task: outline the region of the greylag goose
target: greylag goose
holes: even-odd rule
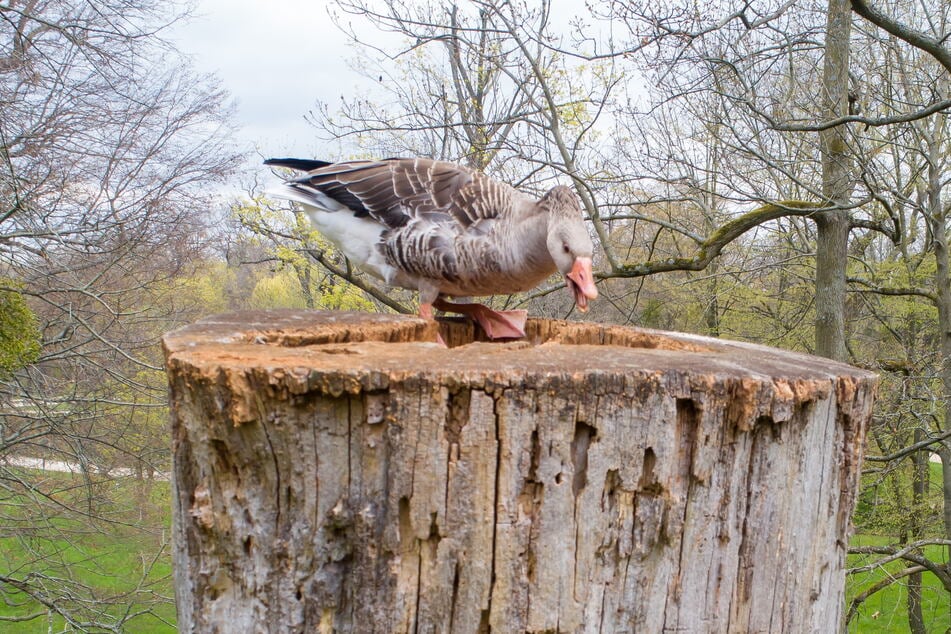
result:
[[[419,291],[420,316],[433,319],[433,308],[467,315],[480,324],[490,338],[523,337],[527,311],[496,311],[480,304],[450,303],[445,298],[515,293],[532,289],[556,271],[562,272],[579,310],[587,311],[588,302],[598,296],[592,273],[592,242],[584,225],[578,200],[570,188],[557,185],[537,201],[479,172],[451,163],[420,158],[330,163],[322,161],[286,158],[265,160],[266,165],[290,168],[304,172],[270,193],[300,204],[318,231],[337,246],[354,264],[390,285]]]

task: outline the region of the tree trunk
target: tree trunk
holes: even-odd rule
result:
[[[847,249],[850,226],[849,213],[843,209],[817,213],[815,217],[817,229],[816,267],[816,354],[840,361],[847,360],[845,321]],[[851,13],[850,0],[829,0],[823,74],[823,115],[830,120],[848,114],[848,102]],[[851,159],[846,126],[842,125],[821,132],[822,189],[826,204],[844,206],[849,204],[854,184],[851,169]]]
[[[940,370],[943,392],[944,425],[951,423],[951,253],[948,242],[948,210],[943,200],[944,162],[942,158],[942,151],[948,131],[946,118],[940,118],[928,138],[928,181],[927,196],[930,226],[932,235],[935,261],[935,272],[936,306],[938,314],[938,331],[941,355]],[[951,539],[951,439],[946,438],[935,448],[942,461],[943,522],[946,539]],[[945,561],[951,561],[951,547],[945,555]],[[939,83],[946,89],[949,83],[945,80]],[[951,593],[947,598],[951,610]]]
[[[174,562],[180,631],[306,632],[640,632],[833,631],[843,608],[845,550],[876,379],[873,374],[831,361],[757,346],[681,334],[547,320],[529,320],[527,339],[509,343],[473,343],[472,326],[458,321],[439,324],[448,349],[433,343],[438,325],[410,317],[353,313],[267,311],[214,317],[165,336],[174,447]]]
[[[909,628],[910,634],[927,634],[928,630],[922,612],[922,576],[921,572],[915,572],[908,575],[907,600],[907,604]]]
[[[925,499],[929,489],[930,481],[929,450],[915,451],[911,456],[912,464],[912,505],[908,520],[908,533],[912,542],[924,538],[924,519],[926,511]],[[922,610],[922,572],[916,572],[909,575],[907,590],[907,610],[910,634],[928,634]],[[924,441],[926,437],[925,430],[916,426],[912,440],[916,443]]]

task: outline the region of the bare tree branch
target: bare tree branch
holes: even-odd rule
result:
[[[144,530],[144,519],[137,524],[112,504],[92,466],[134,468],[141,476],[135,490],[146,496],[146,473],[169,459],[164,417],[165,383],[161,370],[158,336],[194,314],[179,312],[178,293],[205,245],[206,220],[198,211],[212,207],[208,193],[229,174],[236,156],[224,134],[230,112],[223,93],[211,80],[197,77],[160,32],[181,17],[179,2],[106,0],[43,0],[0,4],[0,287],[22,295],[36,323],[40,350],[37,360],[0,374],[0,458],[35,457],[81,463],[81,473],[61,480],[70,486],[53,489],[41,474],[4,469],[1,489],[7,538],[19,541],[28,557],[17,571],[1,570],[9,596],[17,589],[31,612],[38,606],[65,619],[68,628],[111,632],[149,609],[151,590],[143,579],[138,590],[119,590],[109,597],[75,583],[68,555],[78,549],[75,533]]]
[[[870,127],[881,127],[917,121],[945,111],[951,110],[951,98],[946,98],[935,102],[923,108],[903,114],[883,117],[871,118],[859,115],[847,115],[830,119],[814,124],[783,123],[772,117],[749,101],[745,102],[749,109],[768,123],[773,129],[783,132],[819,132],[827,130],[849,123],[860,123]]]
[[[892,546],[874,546],[852,547],[848,549],[849,554],[879,554],[887,556],[871,564],[851,568],[846,571],[847,575],[874,570],[892,561],[902,559],[923,567],[936,576],[947,591],[951,593],[951,575],[943,565],[935,563],[916,552],[921,550],[925,546],[951,546],[951,540],[943,539],[922,539],[899,548]]]
[[[934,292],[924,288],[904,287],[883,287],[878,285],[873,282],[857,277],[849,277],[847,282],[861,286],[864,288],[855,289],[855,292],[864,292],[890,296],[916,296],[925,298],[933,302],[937,302],[937,297]]]
[[[951,33],[944,34],[940,39],[928,36],[895,20],[864,0],[851,0],[852,11],[889,33],[919,49],[928,53],[944,67],[947,72],[951,73],[951,49],[945,48],[945,42],[951,37]]]
[[[781,201],[774,203],[768,203],[746,213],[724,224],[700,243],[696,255],[688,258],[668,258],[663,260],[621,265],[615,270],[597,274],[598,278],[625,277],[639,277],[667,271],[699,271],[707,267],[711,261],[719,255],[723,248],[750,230],[770,221],[789,216],[811,216],[818,212],[829,208],[820,204],[806,201]]]
[[[415,314],[416,311],[409,308],[391,298],[384,292],[373,285],[368,283],[359,276],[338,267],[327,257],[323,251],[312,249],[306,249],[305,252],[312,258],[333,274],[343,279],[359,288],[377,300],[401,314]]]
[[[857,615],[859,606],[872,595],[887,588],[894,583],[907,576],[927,570],[924,566],[915,565],[904,569],[896,573],[888,573],[885,577],[862,592],[855,595],[850,603],[845,620],[847,624]]]
[[[951,437],[951,429],[936,436],[931,437],[903,448],[900,450],[884,456],[866,455],[865,460],[871,462],[888,462],[903,458],[915,452],[936,444],[940,443],[946,439]]]

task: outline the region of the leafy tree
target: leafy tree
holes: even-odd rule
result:
[[[372,310],[382,305],[401,312],[408,312],[407,308],[376,287],[364,274],[350,268],[350,264],[312,226],[302,214],[287,214],[284,210],[274,207],[265,199],[259,197],[238,202],[232,206],[232,213],[249,235],[248,240],[259,243],[263,250],[253,261],[257,264],[268,264],[270,274],[258,278],[251,295],[251,308],[293,308],[353,310]]]
[[[124,595],[103,596],[73,575],[70,558],[82,549],[79,536],[149,529],[148,524],[129,527],[102,493],[112,465],[163,465],[154,452],[167,444],[165,426],[157,424],[166,401],[158,334],[182,322],[173,305],[162,302],[192,259],[202,254],[206,218],[196,211],[210,208],[209,185],[225,179],[235,159],[227,140],[229,109],[220,90],[209,78],[196,75],[161,34],[185,14],[185,5],[147,0],[105,0],[94,3],[70,0],[13,1],[0,4],[0,274],[4,277],[0,331],[22,333],[24,347],[6,367],[10,370],[0,381],[0,512],[4,519],[6,545],[29,556],[0,564],[0,583],[5,601],[33,606],[28,618],[47,617],[74,630],[120,630],[158,603],[146,583]],[[25,458],[55,459],[79,466],[82,495],[61,481],[13,465]]]
[[[6,286],[9,290],[0,290],[0,376],[7,376],[16,370],[35,361],[40,354],[40,335],[36,316],[30,309],[22,295],[9,280],[0,280],[0,286]]]

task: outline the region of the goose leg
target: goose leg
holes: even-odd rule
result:
[[[421,303],[419,309],[419,315],[424,319],[431,321],[436,321],[433,312],[433,303]],[[448,347],[438,331],[437,331],[436,343],[437,343],[444,347]]]
[[[527,310],[497,311],[478,303],[450,303],[439,296],[431,305],[439,310],[466,315],[478,323],[490,339],[509,338],[521,338],[525,336],[524,328],[527,318]]]

